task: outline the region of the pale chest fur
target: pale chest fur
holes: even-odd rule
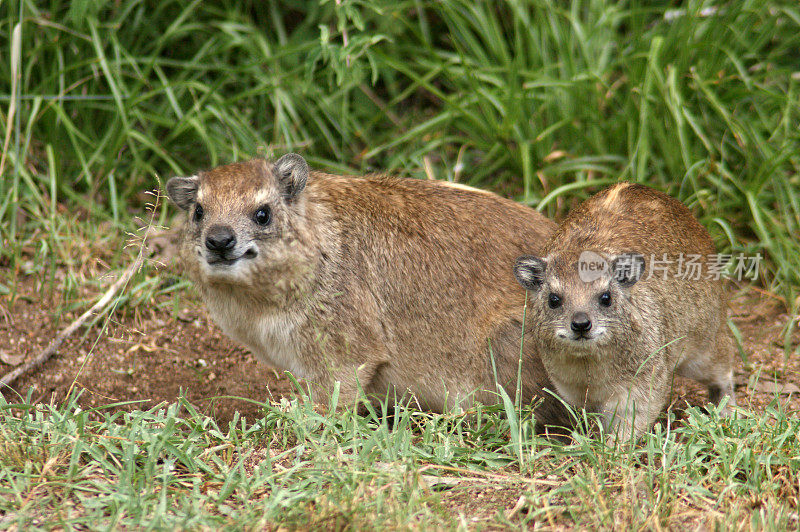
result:
[[[662,348],[647,335],[637,337],[643,345],[631,346],[607,346],[590,354],[576,355],[566,352],[550,353],[543,361],[560,395],[569,402],[575,405],[585,405],[589,408],[606,403],[622,389],[630,388],[633,383],[647,379],[648,368],[663,366],[662,361],[666,357]]]
[[[611,394],[609,379],[615,380],[608,372],[609,368],[603,364],[594,356],[586,356],[558,355],[546,358],[544,363],[560,396],[571,404],[589,406],[603,404]]]
[[[304,320],[303,315],[277,310],[264,311],[249,305],[244,304],[233,296],[210,296],[205,298],[208,309],[213,319],[227,335],[250,349],[252,353],[265,363],[279,370],[289,370],[296,378],[305,378],[308,374],[308,370],[300,359],[300,351],[297,340],[298,330]]]

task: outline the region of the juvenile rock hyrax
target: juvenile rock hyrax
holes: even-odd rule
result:
[[[529,340],[535,345],[560,396],[570,404],[602,413],[605,426],[623,437],[649,429],[669,398],[673,371],[707,385],[712,403],[728,397],[727,405],[735,405],[732,374],[734,347],[726,322],[726,299],[723,283],[715,266],[715,248],[708,233],[681,202],[660,192],[638,184],[620,183],[595,195],[571,212],[551,237],[539,256],[521,256],[515,264],[515,276],[533,296],[527,307],[534,333]]]
[[[400,397],[409,392],[423,408],[439,411],[477,399],[484,403],[497,401],[497,381],[514,397],[523,335],[524,292],[520,291],[509,266],[527,248],[539,249],[554,230],[555,224],[530,208],[477,189],[434,181],[380,177],[346,177],[310,171],[303,157],[290,153],[273,162],[257,160],[223,166],[189,177],[175,177],[166,184],[170,199],[188,214],[180,251],[185,270],[198,289],[213,318],[229,336],[248,347],[262,361],[312,383],[312,389],[330,392],[338,380],[343,403],[354,401],[359,385],[368,395],[382,399]],[[527,346],[522,356],[522,399],[531,402],[549,383],[539,359]],[[545,419],[559,407],[552,404],[536,411]]]

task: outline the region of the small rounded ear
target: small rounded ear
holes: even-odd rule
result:
[[[527,290],[536,290],[540,288],[543,283],[547,264],[544,259],[534,256],[521,256],[516,261],[514,268],[514,274],[520,284]]]
[[[167,194],[174,204],[183,210],[188,210],[195,201],[197,194],[199,180],[197,176],[189,177],[174,177],[169,180],[166,185]]]
[[[611,263],[611,271],[614,279],[623,287],[628,287],[632,286],[642,278],[644,274],[646,263],[645,259],[641,254],[633,252],[626,252],[615,257]]]
[[[294,153],[289,153],[278,159],[274,164],[274,170],[283,194],[284,198],[290,201],[298,195],[305,188],[309,174],[309,168],[307,163],[302,156]]]

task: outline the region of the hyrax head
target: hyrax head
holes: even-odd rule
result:
[[[309,173],[307,162],[298,154],[286,154],[274,163],[259,159],[223,166],[189,177],[174,177],[167,182],[166,189],[171,200],[189,215],[182,252],[190,271],[208,281],[251,284],[255,276],[267,263],[275,267],[288,266],[288,242],[292,240],[294,228],[293,219],[302,211],[301,194],[306,184]]]
[[[518,258],[514,268],[515,275],[520,284],[533,295],[532,306],[545,342],[568,347],[574,352],[589,351],[596,347],[619,341],[618,335],[626,335],[631,325],[631,313],[635,310],[630,300],[630,290],[643,275],[645,262],[643,256],[635,253],[605,254],[586,251],[581,253],[559,252],[544,257],[524,256]]]

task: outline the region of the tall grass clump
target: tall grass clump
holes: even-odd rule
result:
[[[76,223],[104,222],[122,233],[142,207],[142,190],[155,188],[160,178],[247,157],[301,151],[318,167],[334,171],[386,170],[404,175],[453,179],[501,191],[556,216],[600,186],[621,179],[647,183],[675,195],[695,209],[723,249],[765,256],[760,280],[793,306],[800,277],[796,265],[800,250],[799,116],[797,51],[800,47],[800,7],[793,1],[770,0],[662,2],[587,0],[566,3],[542,0],[342,1],[190,2],[20,2],[0,3],[0,103],[5,162],[0,190],[0,227],[4,259],[17,267],[25,251],[58,262],[70,262],[64,241]]]

